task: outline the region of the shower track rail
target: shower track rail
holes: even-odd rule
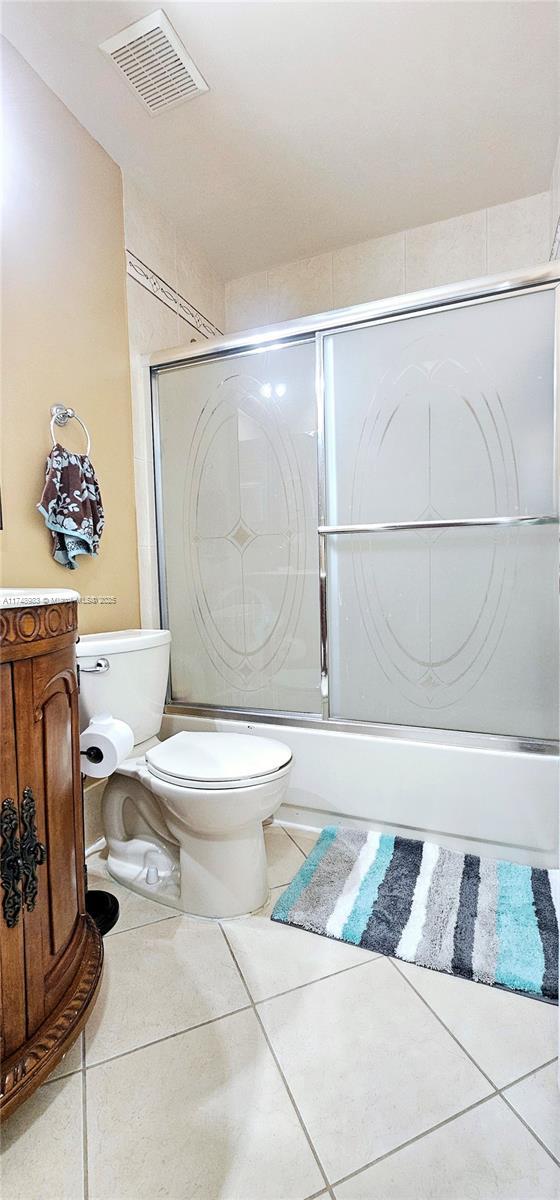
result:
[[[351,534],[443,529],[490,527],[514,527],[526,524],[535,526],[557,524],[559,519],[557,515],[546,514],[542,515],[520,515],[509,517],[498,517],[430,520],[390,522],[383,522],[360,524],[323,525],[318,527],[319,535]]]

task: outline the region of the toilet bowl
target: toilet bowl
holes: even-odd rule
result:
[[[160,741],[156,734],[161,726],[168,668],[170,636],[167,631],[126,630],[119,633],[86,635],[78,644],[81,719],[83,728],[97,711],[106,711],[131,725],[136,740],[133,752],[110,778],[103,796],[103,821],[108,850],[107,866],[111,875],[132,890],[187,913],[208,918],[232,917],[253,911],[265,904],[268,894],[267,869],[262,822],[277,811],[286,793],[292,758],[291,750],[281,742],[251,734],[184,731]]]

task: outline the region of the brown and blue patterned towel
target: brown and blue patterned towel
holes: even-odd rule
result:
[[[98,481],[92,464],[88,456],[71,452],[56,443],[47,459],[45,483],[41,499],[37,506],[53,536],[53,556],[57,562],[70,569],[77,569],[76,559],[80,554],[94,555],[98,553],[100,539],[104,524],[104,514]]]
[[[359,829],[333,826],[325,828],[308,858],[274,908],[272,919],[430,968],[558,1003],[558,872],[465,854],[431,843]]]

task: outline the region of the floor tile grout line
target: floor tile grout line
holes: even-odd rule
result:
[[[273,1047],[251,994],[239,963],[230,944],[225,931],[220,923],[220,928],[226,944],[244,986],[251,1001],[251,1006],[265,1041],[296,1116],[324,1182],[326,1191],[331,1200],[335,1200],[328,1177],[307,1128]],[[320,1191],[314,1195],[322,1195]]]
[[[372,955],[371,959],[349,965],[348,967],[340,968],[325,975],[321,976],[280,992],[252,1001],[256,1005],[261,1005],[273,1000],[280,998],[318,983],[362,967],[368,966],[383,959],[382,955]]]
[[[452,1039],[475,1067],[483,1076],[490,1085],[493,1091],[497,1092],[499,1088],[485,1071],[478,1063],[457,1037],[450,1029],[429,1003],[415,987],[403,972],[399,968],[393,958],[389,957],[388,960],[400,976],[408,985]]]
[[[518,1111],[504,1094],[500,1093],[501,1098],[513,1114],[520,1122],[534,1139],[549,1156],[558,1168],[560,1168],[560,1160],[549,1148],[541,1138]]]
[[[375,1166],[386,1159],[399,1153],[403,1150],[474,1110],[494,1099],[502,1099],[527,1130],[545,1151],[556,1165],[560,1167],[560,1162],[534,1131],[513,1107],[500,1090],[496,1089],[493,1093],[477,1101],[410,1139],[393,1148],[377,1158],[370,1161],[357,1169],[353,1172],[334,1181],[331,1186],[335,1188]],[[509,1083],[508,1088],[514,1085]],[[557,1061],[554,1058],[551,1062]],[[523,1075],[523,1079],[528,1077]]]
[[[549,1156],[556,1165],[560,1166],[559,1161],[540,1138],[524,1120],[502,1092],[513,1086],[545,1066],[556,1060],[552,1059],[529,1072],[505,1085],[501,1088],[495,1084],[491,1078],[470,1053],[459,1039],[448,1027],[442,1019],[399,968],[396,962],[391,957],[389,960],[399,974],[409,985],[418,997],[422,1001],[477,1069],[491,1085],[494,1090],[494,1095],[500,1096],[511,1110],[518,1118],[528,1131]]]
[[[114,1061],[144,1048],[186,1033],[213,1023],[257,1004],[262,1004],[285,995],[329,978],[333,975],[339,975],[360,967],[366,966],[373,962],[381,961],[384,956],[380,955],[372,955],[371,959],[367,959],[360,963],[356,963],[304,984],[297,985],[293,988],[279,993],[275,993],[258,1001],[254,1001],[247,984],[241,972],[242,981],[248,996],[248,1003],[238,1008],[227,1011],[203,1022],[182,1028],[172,1033],[159,1038],[155,1038],[138,1046],[103,1059],[97,1062],[88,1063],[85,1040],[82,1053],[84,1062],[84,1068],[88,1070]],[[76,1069],[56,1078],[66,1078],[70,1075],[78,1072],[81,1068]],[[225,932],[220,921],[215,922],[225,937]],[[148,922],[146,927],[153,924],[162,922]],[[227,948],[232,952],[226,936]],[[123,930],[123,934],[134,930]],[[50,1080],[46,1082],[56,1082],[56,1080]],[[234,958],[239,971],[241,970]]]
[[[506,1091],[529,1078],[533,1074],[543,1069],[547,1066],[549,1066],[557,1060],[554,1058],[533,1068],[531,1071],[527,1072],[501,1087],[496,1088],[497,1093],[501,1095]]]
[[[87,1103],[87,1085],[86,1070],[83,1066],[81,1071],[82,1079],[81,1087],[82,1103],[82,1125],[83,1123],[82,1138],[83,1174],[83,1194],[84,1200],[89,1200],[89,1170],[88,1147],[88,1126]]]
[[[84,1057],[82,1065],[62,1075],[57,1075],[46,1080],[43,1086],[51,1086],[81,1072],[102,1066],[153,1045],[170,1040],[175,1037],[184,1035],[237,1014],[266,1003],[272,1000],[311,985],[316,982],[324,982],[333,976],[328,975],[298,986],[283,993],[276,994],[260,1001],[252,1001],[241,1007],[227,1012],[193,1026],[189,1026],[161,1038],[157,1038],[98,1062],[88,1064],[85,1057],[85,1044],[83,1053]],[[492,1094],[503,1095],[503,1092],[509,1090],[558,1061],[557,1056],[544,1063],[540,1064],[529,1071],[507,1083],[501,1088],[495,1087]],[[340,975],[359,966],[369,965],[363,962],[333,973],[333,975]],[[374,961],[382,960],[384,956],[379,955]]]
[[[253,1010],[264,1038],[279,1074],[281,1080],[294,1110],[297,1119],[325,1183],[325,1189],[331,1200],[335,1200],[327,1174],[303,1118],[279,1061],[256,1006],[253,1005]]]
[[[484,1097],[470,1105],[452,1114],[448,1117],[395,1147],[344,1176],[334,1181],[331,1186],[335,1188],[343,1184],[382,1162],[441,1129],[470,1112],[478,1108],[499,1096],[497,1091],[492,1094]]]
[[[148,926],[160,924],[166,921],[189,915],[181,910],[176,910],[171,914],[148,921],[122,929],[115,929],[106,934],[105,937],[112,938],[127,933],[133,932],[137,929],[147,928]]]
[[[181,1029],[174,1032],[141,1044],[119,1053],[92,1063],[87,1063],[87,1055],[85,1066],[86,1071],[111,1063],[147,1048],[171,1040],[176,1037],[188,1034],[236,1014],[243,1012],[252,1007],[251,1001],[237,1008],[225,1012],[207,1020]]]
[[[537,1065],[520,1076],[503,1085],[496,1084],[465,1046],[446,1024],[436,1011],[416,988],[403,972],[399,968],[397,962],[392,958],[388,958],[399,974],[409,985],[415,993],[470,1060],[480,1073],[487,1079],[494,1091],[500,1094],[506,1089],[511,1087],[532,1075],[536,1071],[540,1070],[557,1060],[557,1056]]]
[[[82,1069],[89,1070],[95,1067],[104,1065],[153,1045],[160,1043],[209,1025],[252,1007],[283,996],[318,982],[329,979],[331,975],[326,975],[316,980],[311,980],[305,984],[301,984],[284,992],[274,994],[259,1001],[254,1001],[243,976],[242,980],[248,997],[248,1003],[235,1009],[230,1010],[204,1021],[191,1026],[184,1027],[174,1032],[141,1044],[130,1049],[92,1063],[88,1064],[85,1043],[82,1051],[83,1065],[46,1081],[45,1086],[76,1074]],[[339,975],[360,967],[370,965],[367,961],[335,971],[332,975]],[[372,962],[380,961],[383,956],[374,956]],[[228,949],[232,952],[228,941]],[[224,936],[226,932],[222,929]]]
[[[558,1056],[556,1056],[524,1073],[523,1075],[515,1079],[509,1083],[503,1085],[499,1090],[502,1093],[524,1081],[534,1074],[537,1074],[549,1066],[558,1061]]]
[[[303,856],[305,861],[307,859],[308,855],[299,845],[288,829],[284,826],[278,826],[283,829],[292,842]],[[319,837],[319,831],[316,837]]]

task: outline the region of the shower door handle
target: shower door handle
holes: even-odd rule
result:
[[[557,515],[549,514],[541,515],[520,515],[509,517],[499,517],[427,520],[371,523],[363,524],[333,525],[323,525],[318,527],[318,534],[322,536],[340,534],[394,532],[410,530],[471,528],[488,527],[515,527],[525,525],[539,526],[557,524],[559,519]]]

